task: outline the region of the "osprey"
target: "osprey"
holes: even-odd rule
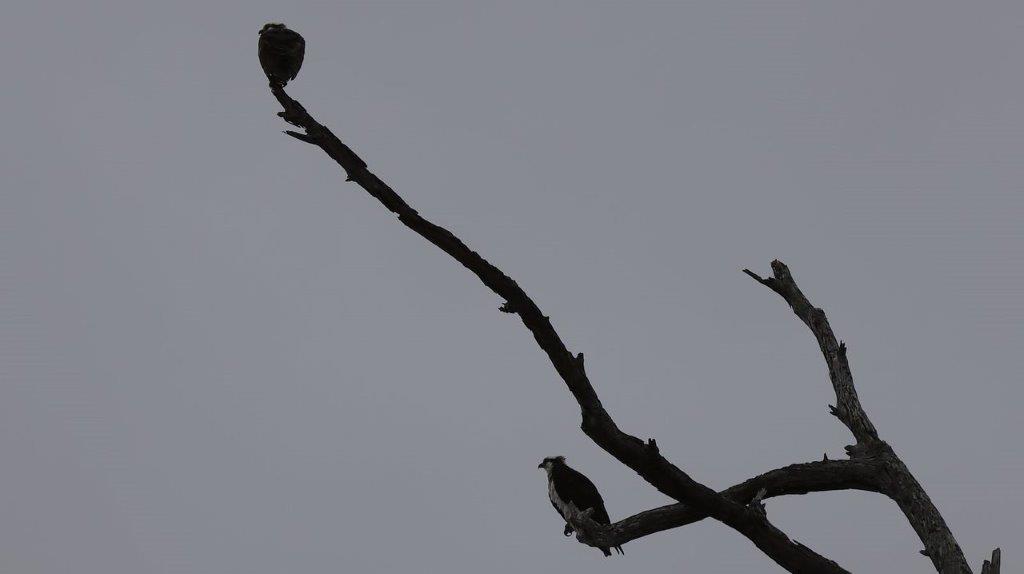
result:
[[[271,84],[283,87],[291,80],[295,78],[303,62],[305,42],[302,36],[280,23],[268,23],[259,31],[258,54],[260,63]]]
[[[569,521],[572,512],[569,507],[570,503],[574,505],[577,511],[581,512],[592,508],[594,512],[590,516],[596,523],[606,525],[611,523],[602,498],[594,484],[585,476],[567,465],[564,456],[546,457],[538,467],[545,469],[548,479],[548,490],[549,498],[554,508],[566,522],[564,533],[567,537],[572,534],[573,528]],[[599,549],[607,556],[612,556],[609,548],[603,547]],[[619,554],[623,554],[621,546],[616,546],[615,549]]]

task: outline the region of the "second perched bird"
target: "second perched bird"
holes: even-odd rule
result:
[[[579,513],[592,508],[591,519],[600,524],[606,525],[610,523],[610,519],[601,496],[594,484],[585,476],[566,464],[564,456],[546,457],[538,467],[546,471],[548,479],[548,492],[551,503],[562,518],[566,520],[565,535],[570,535],[573,531],[572,526],[568,523],[572,512],[569,507],[570,503],[574,505]],[[607,556],[611,555],[609,548],[601,546],[600,550]],[[619,554],[623,554],[621,546],[616,546],[615,549]]]
[[[280,23],[268,23],[259,31],[258,54],[260,63],[271,84],[283,87],[291,80],[295,78],[301,67],[304,57],[305,42],[302,36]]]

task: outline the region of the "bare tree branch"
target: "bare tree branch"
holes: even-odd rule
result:
[[[796,315],[809,327],[817,340],[826,362],[837,399],[837,405],[829,409],[851,432],[860,445],[869,445],[878,440],[877,432],[862,407],[853,383],[852,376],[846,357],[846,349],[845,344],[836,340],[823,310],[813,307],[797,286],[785,265],[776,260],[771,263],[775,277],[764,279],[744,268],[744,272],[783,297],[791,307]]]
[[[991,557],[991,560],[984,560],[982,567],[981,574],[1000,574],[1001,564],[1001,552],[999,548],[993,550]]]
[[[666,495],[692,505],[744,535],[768,556],[790,572],[842,573],[846,572],[834,562],[791,539],[770,523],[764,515],[725,497],[695,480],[662,456],[653,438],[646,443],[620,430],[604,408],[586,374],[582,354],[574,355],[567,349],[547,317],[517,283],[466,245],[451,232],[423,218],[385,183],[367,169],[366,163],[325,127],[313,119],[301,104],[289,97],[281,86],[271,83],[271,90],[284,109],[279,115],[293,125],[303,129],[305,133],[288,133],[293,137],[321,148],[346,171],[348,180],[354,181],[398,216],[403,224],[444,251],[473,273],[490,289],[505,300],[501,310],[516,313],[532,334],[580,406],[582,418],[581,428],[594,442]]]
[[[791,465],[767,472],[726,489],[718,494],[740,504],[747,505],[753,501],[758,493],[763,492],[762,499],[786,495],[800,495],[812,492],[820,492],[849,489],[876,492],[881,488],[878,462],[872,459],[854,459],[848,460],[811,462]],[[676,503],[642,512],[606,526],[600,526],[577,536],[581,542],[596,547],[613,547],[648,535],[694,523],[709,517],[706,513],[684,503]]]
[[[817,340],[826,362],[837,400],[832,412],[853,434],[858,443],[846,449],[853,459],[875,458],[881,466],[881,492],[897,503],[925,546],[921,553],[930,558],[937,571],[943,574],[968,574],[971,570],[963,553],[951,531],[923,488],[891,447],[879,438],[875,428],[864,411],[855,390],[845,344],[837,341],[823,310],[812,305],[798,287],[787,266],[777,259],[771,263],[773,277],[763,278],[744,268],[745,273],[782,296],[801,320],[809,327]],[[993,554],[993,562],[998,561],[998,554]]]

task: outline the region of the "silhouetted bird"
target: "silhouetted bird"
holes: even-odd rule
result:
[[[283,23],[267,23],[259,32],[258,52],[260,64],[272,85],[285,86],[288,82],[296,77],[303,62],[305,45],[303,37],[296,32],[288,29]]]
[[[585,476],[567,465],[564,456],[546,457],[538,467],[546,471],[548,479],[548,492],[551,503],[562,518],[567,522],[564,532],[567,537],[573,533],[572,525],[568,523],[572,512],[568,505],[572,503],[580,513],[593,507],[590,518],[599,524],[605,525],[610,524],[610,519],[604,505],[602,497],[593,483]],[[601,546],[600,550],[607,556],[611,555],[609,548]],[[616,546],[614,550],[623,555],[622,546]]]

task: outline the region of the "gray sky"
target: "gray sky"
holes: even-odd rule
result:
[[[3,378],[0,399],[0,571],[21,574],[688,572],[781,572],[741,536],[711,521],[635,541],[615,560],[563,537],[536,463],[558,453],[597,482],[615,520],[668,501],[581,435],[572,398],[528,333],[474,277],[399,224],[319,151],[286,137],[256,58],[257,31],[265,21],[285,21],[308,39],[305,66],[289,90],[426,216],[449,228],[519,281],[551,318],[572,350],[585,352],[593,382],[619,425],[640,437],[656,436],[664,453],[702,482],[721,489],[770,468],[840,454],[851,437],[826,411],[833,394],[813,337],[779,298],[740,273],[782,258],[847,343],[861,398],[878,428],[925,485],[975,565],[997,544],[1013,564],[1024,550],[1021,379],[1024,338],[1024,75],[1024,3],[927,2],[705,2],[664,6],[574,4],[505,6],[315,2],[20,2],[6,7],[0,53],[5,72],[0,160],[3,176]],[[768,514],[793,537],[859,572],[930,572],[915,536],[894,504],[877,495],[838,493],[770,500]]]

